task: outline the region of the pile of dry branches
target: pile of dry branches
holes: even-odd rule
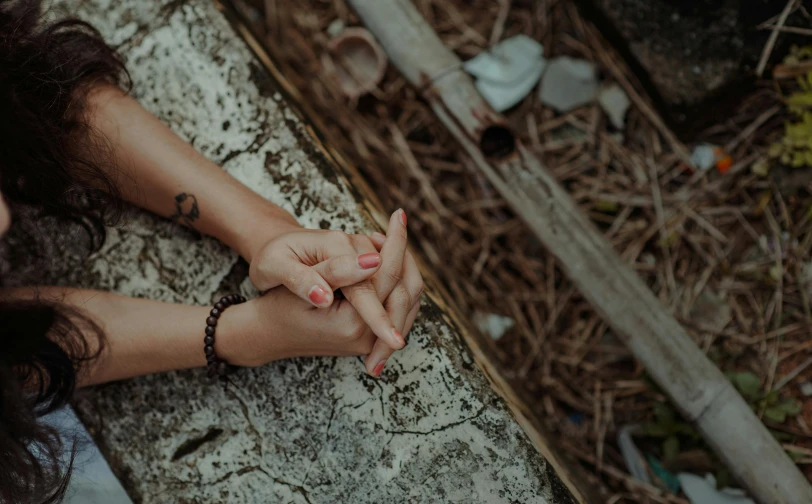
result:
[[[508,36],[523,33],[544,44],[545,56],[569,55],[596,62],[606,83],[620,83],[633,102],[624,131],[612,131],[597,103],[560,116],[542,105],[534,93],[506,115],[510,123],[641,276],[723,371],[749,371],[761,378],[763,390],[778,388],[781,395],[801,398],[797,387],[810,370],[791,376],[812,354],[812,317],[808,293],[812,291],[812,270],[803,264],[812,244],[812,200],[806,190],[794,191],[785,177],[760,178],[750,173],[750,165],[763,156],[770,134],[781,127],[783,110],[777,93],[765,88],[743,103],[737,113],[702,135],[704,140],[726,147],[735,162],[728,173],[694,172],[686,162],[687,148],[676,140],[649,104],[641,87],[600,33],[567,0],[413,0],[446,44],[465,60]],[[627,471],[615,441],[620,426],[651,421],[653,405],[664,400],[623,345],[567,281],[547,253],[482,176],[468,166],[453,138],[397,72],[390,68],[378,89],[358,100],[347,100],[321,66],[331,23],[359,24],[343,0],[259,0],[239,4],[285,74],[323,118],[335,146],[360,169],[385,205],[406,208],[412,238],[465,312],[496,313],[512,317],[517,325],[491,347],[515,387],[559,435],[562,449],[576,456],[608,502],[685,502],[680,498],[634,480]],[[771,428],[791,435],[786,445],[812,477],[812,401],[807,400],[801,414]],[[683,449],[670,467],[711,472],[718,463],[703,449]]]

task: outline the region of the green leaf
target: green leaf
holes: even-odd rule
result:
[[[765,406],[771,406],[779,402],[779,398],[778,391],[772,390],[766,394],[763,399]]]
[[[802,406],[800,402],[794,399],[789,398],[783,401],[776,406],[790,416],[795,416],[799,414],[802,410]]]
[[[643,425],[643,429],[644,435],[652,437],[667,437],[670,433],[664,425],[657,423],[648,423]]]
[[[788,433],[775,430],[776,429],[768,429],[776,441],[781,442],[790,442],[794,440],[794,436]]]
[[[655,417],[660,421],[671,421],[675,418],[675,413],[672,407],[668,404],[664,402],[658,402],[653,405],[653,413]],[[812,212],[812,205],[810,208],[810,212]]]
[[[619,208],[619,204],[617,202],[600,200],[595,202],[595,209],[603,213],[614,213],[618,212]]]
[[[754,373],[748,372],[733,372],[728,374],[729,379],[744,397],[745,399],[752,400],[756,399],[759,396],[761,388],[761,380]]]
[[[684,434],[682,435],[693,437],[697,437],[698,435],[696,431],[692,425],[686,422],[680,422],[675,425],[674,431],[679,434]]]
[[[720,490],[729,486],[731,482],[731,475],[728,470],[723,468],[716,472],[715,476],[717,489],[721,489]]]
[[[764,417],[769,420],[778,423],[783,423],[786,421],[787,413],[783,409],[778,406],[773,406],[775,407],[770,407],[764,410]]]
[[[672,435],[665,439],[662,446],[663,448],[663,457],[666,462],[673,460],[679,452],[679,441],[677,437]]]
[[[770,170],[770,162],[765,158],[756,161],[751,167],[751,172],[756,175],[763,177],[767,176]]]

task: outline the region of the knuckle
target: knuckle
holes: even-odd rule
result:
[[[345,330],[344,335],[345,338],[351,341],[358,341],[363,339],[366,334],[367,330],[366,324],[358,317],[354,317],[353,321],[348,326]]]
[[[411,296],[407,290],[401,286],[397,286],[393,291],[390,296],[391,302],[394,307],[401,309],[410,309],[413,305],[412,301]]]
[[[342,245],[352,245],[352,241],[349,235],[342,231],[337,230],[329,231],[330,240]]]
[[[397,267],[391,267],[386,269],[383,273],[386,279],[393,284],[397,284],[401,281],[403,277],[402,273],[401,268]]]
[[[355,296],[367,296],[376,295],[376,290],[374,285],[369,281],[364,281],[353,285],[352,289]]]
[[[325,273],[327,277],[333,278],[340,277],[344,268],[341,261],[336,259],[334,259],[327,262],[325,266]]]
[[[355,234],[351,234],[353,235],[348,235],[351,241],[354,245],[361,246],[369,245],[374,246],[374,244],[370,238],[365,235]]]
[[[416,287],[416,293],[414,297],[415,299],[419,301],[420,297],[421,298],[425,291],[425,284],[422,279],[421,279],[419,283]]]
[[[337,318],[332,321],[332,334],[340,340],[346,343],[351,343],[363,336],[365,325],[359,314],[349,306],[343,315]]]

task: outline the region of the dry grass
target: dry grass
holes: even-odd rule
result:
[[[779,96],[768,87],[754,94],[738,111],[703,134],[705,140],[728,147],[735,164],[727,174],[691,172],[684,162],[687,150],[665,127],[634,78],[610,46],[568,1],[415,0],[416,5],[446,43],[465,60],[503,38],[522,32],[545,44],[545,57],[568,54],[596,62],[606,82],[619,82],[634,100],[624,132],[612,132],[597,104],[560,116],[540,104],[534,93],[507,115],[509,122],[611,241],[722,370],[752,370],[768,389],[780,383],[782,393],[798,396],[797,385],[811,376],[809,367],[787,382],[783,379],[812,354],[812,317],[802,265],[812,245],[811,199],[805,189],[796,194],[778,190],[780,181],[750,175],[749,165],[763,155],[767,136],[782,124]],[[665,399],[646,379],[644,370],[564,277],[551,258],[496,191],[464,159],[452,138],[395,70],[390,68],[378,90],[356,102],[345,99],[322,70],[320,61],[329,37],[326,28],[338,18],[349,26],[359,23],[343,0],[256,0],[254,16],[261,20],[267,5],[269,31],[257,22],[271,54],[325,122],[337,147],[357,165],[385,204],[407,209],[411,236],[466,314],[476,310],[512,316],[517,325],[491,348],[515,386],[562,439],[562,448],[578,459],[607,502],[685,502],[636,482],[628,475],[615,441],[619,426],[650,420],[653,403]],[[807,476],[812,475],[812,401],[807,400],[801,415],[776,428],[794,434],[789,448],[800,454]],[[714,328],[713,311],[705,297],[709,291],[721,297],[730,308],[730,322]]]

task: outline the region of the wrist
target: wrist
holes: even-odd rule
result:
[[[257,224],[250,227],[240,234],[233,247],[236,252],[250,264],[253,260],[267,243],[280,236],[287,233],[302,230],[301,225],[297,223],[293,217],[282,209],[277,209],[273,216],[269,216],[253,219]]]
[[[218,321],[214,346],[215,354],[222,360],[234,366],[249,367],[255,367],[266,363],[261,360],[261,353],[258,348],[253,348],[253,342],[257,340],[254,329],[258,326],[256,312],[253,308],[253,303],[249,301],[238,305],[231,305],[223,312]]]

